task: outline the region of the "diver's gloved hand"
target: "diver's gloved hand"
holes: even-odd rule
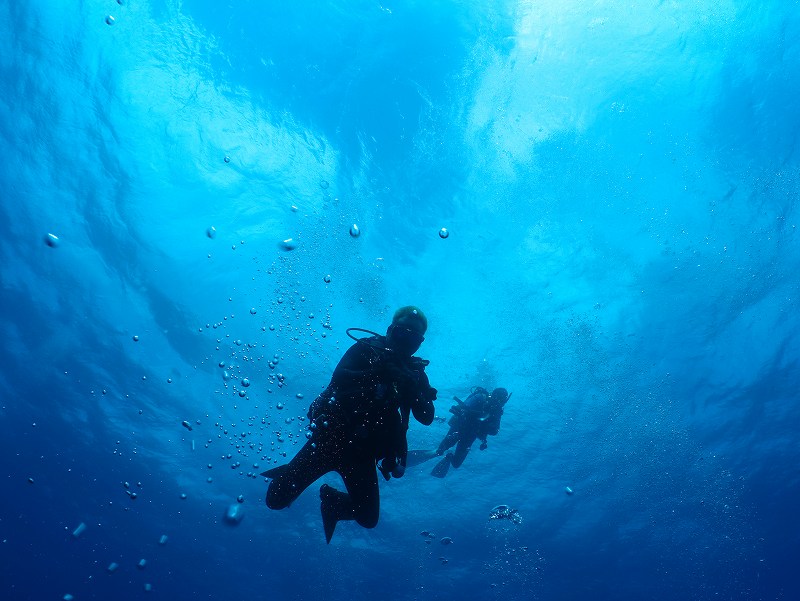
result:
[[[391,477],[399,478],[403,477],[405,470],[405,466],[397,460],[397,458],[392,459],[388,458],[384,458],[378,465],[378,469],[387,481],[391,479]]]
[[[378,464],[378,469],[381,473],[386,481],[390,480],[392,476],[392,472],[396,467],[396,462],[385,458]]]

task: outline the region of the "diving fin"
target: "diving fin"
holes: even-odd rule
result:
[[[406,467],[412,467],[424,463],[437,456],[436,450],[410,450],[407,455],[406,462]]]
[[[262,476],[273,480],[285,474],[290,464],[284,464],[270,469],[265,471],[260,474]]]
[[[451,465],[451,454],[447,454],[442,460],[438,462],[431,472],[431,475],[438,478],[444,478],[447,474]]]
[[[335,490],[327,484],[323,484],[320,488],[320,506],[324,532],[327,544],[330,544],[333,535],[338,521],[334,505],[335,501]]]

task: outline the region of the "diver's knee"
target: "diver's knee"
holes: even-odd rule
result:
[[[376,516],[375,518],[363,519],[357,519],[357,523],[364,528],[371,529],[376,527],[378,522],[378,518]]]
[[[378,521],[378,513],[373,515],[365,515],[356,517],[356,522],[361,526],[368,529],[376,528]]]
[[[279,494],[276,486],[275,488],[271,483],[266,494],[265,501],[268,508],[275,510],[283,509],[289,506],[290,502],[289,500]]]

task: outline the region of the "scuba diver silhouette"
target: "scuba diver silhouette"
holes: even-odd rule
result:
[[[271,479],[266,496],[266,505],[272,509],[282,509],[288,506],[312,483],[326,473],[337,472],[343,480],[346,493],[323,483],[320,489],[321,513],[326,540],[329,544],[339,520],[354,520],[366,529],[376,527],[379,516],[379,494],[376,465],[386,480],[403,477],[408,452],[406,435],[411,414],[425,426],[433,422],[436,389],[430,386],[425,370],[429,362],[413,355],[423,343],[428,321],[418,307],[407,306],[396,310],[385,336],[356,328],[346,331],[356,342],[345,353],[333,373],[329,385],[311,404],[308,414],[312,436],[289,463],[261,473]],[[350,331],[368,332],[369,337],[356,339]]]
[[[449,430],[435,451],[409,451],[408,465],[416,465],[442,455],[455,445],[455,452],[446,454],[432,470],[431,475],[441,478],[446,476],[451,466],[457,468],[462,465],[475,439],[481,439],[480,450],[484,450],[488,447],[487,437],[498,434],[504,407],[511,395],[503,388],[495,388],[491,394],[483,387],[474,387],[465,402],[454,396],[456,403],[449,409],[453,415],[449,421]]]

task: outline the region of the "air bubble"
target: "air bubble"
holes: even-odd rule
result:
[[[216,237],[216,231],[215,227],[211,226],[206,230],[206,234],[208,238],[212,239]]]
[[[115,21],[115,19],[112,15],[108,15],[105,20],[106,23],[110,26],[114,25]]]
[[[54,248],[59,245],[59,239],[55,234],[49,233],[44,237],[44,241],[47,246]]]
[[[331,282],[331,276],[329,275],[325,275],[323,279],[326,284]]]
[[[227,523],[232,526],[236,526],[242,521],[243,517],[243,510],[241,506],[237,504],[231,504],[228,508],[225,514],[224,518]]]
[[[443,239],[444,239],[448,238],[450,234],[447,228],[442,227],[439,231],[439,237]]]
[[[358,225],[354,223],[351,227],[349,231],[351,237],[355,238],[359,237],[361,233]]]
[[[282,250],[287,251],[291,251],[297,248],[297,242],[293,238],[289,238],[280,242],[279,246]]]

